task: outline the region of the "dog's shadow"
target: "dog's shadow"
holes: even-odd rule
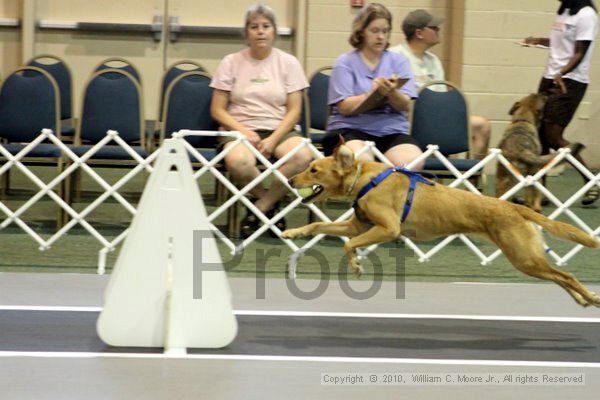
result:
[[[591,354],[598,353],[599,349],[576,332],[550,330],[531,324],[520,325],[516,322],[497,322],[479,321],[475,324],[463,321],[416,322],[396,321],[363,321],[355,323],[347,321],[338,326],[329,318],[310,329],[307,325],[305,331],[283,332],[280,336],[268,334],[248,338],[248,343],[260,346],[276,347],[319,355],[332,353],[333,355],[386,357],[403,356],[414,351],[431,356],[458,353],[488,352],[493,353],[503,352],[540,353],[586,353]]]

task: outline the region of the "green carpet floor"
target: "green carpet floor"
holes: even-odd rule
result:
[[[366,271],[364,279],[371,279],[375,276],[383,280],[403,279],[416,281],[537,282],[532,278],[527,277],[516,271],[502,255],[490,265],[481,266],[477,257],[467,246],[457,239],[427,262],[421,264],[411,251],[395,242],[381,246],[370,259],[363,262]],[[103,245],[78,225],[48,250],[43,252],[38,250],[39,245],[17,225],[13,223],[0,231],[0,271],[24,271],[96,273],[98,254]],[[231,276],[266,275],[272,277],[283,277],[291,250],[279,240],[264,235],[239,256],[233,259],[224,245],[219,244],[226,269]],[[302,258],[298,267],[299,277],[337,279],[340,270],[346,276],[345,263],[340,239],[327,238],[314,248],[315,252]],[[114,199],[103,204],[86,218],[99,232],[110,240],[127,227],[132,215]],[[37,232],[46,239],[55,232],[55,220],[57,208],[50,198],[46,197],[23,215],[23,219]],[[582,282],[600,283],[600,264],[597,260],[600,253],[584,248],[561,269],[574,273]],[[13,211],[26,202],[34,193],[32,184],[18,172],[11,174],[11,191],[0,200]],[[564,201],[581,186],[581,180],[573,170],[567,169],[561,176],[549,178],[549,189]],[[99,187],[84,175],[82,184],[83,194],[74,207],[80,212],[101,193]],[[571,210],[594,230],[600,225],[600,214],[596,208],[583,208],[577,204]],[[121,190],[125,198],[135,205],[138,200],[145,181],[143,176],[139,176]],[[287,216],[288,227],[299,226],[306,223],[308,214],[306,208],[300,207]],[[547,237],[548,243],[554,251],[562,255],[569,251],[575,244],[555,240]],[[114,182],[128,170],[101,170],[101,175],[110,182]],[[348,205],[329,203],[326,211],[332,217],[344,211]],[[474,243],[486,254],[492,254],[496,247],[473,237]],[[214,193],[214,179],[202,179],[200,185],[203,193]],[[108,255],[108,272],[114,263],[119,250]],[[212,196],[206,195],[207,210],[213,210],[215,206]],[[48,168],[34,169],[39,176],[52,175]],[[419,247],[425,250],[432,248],[436,243],[419,243]],[[493,179],[490,179],[484,193],[492,194]],[[226,224],[224,215],[216,221],[219,226]],[[549,215],[555,208],[546,206],[543,213]],[[559,220],[573,222],[563,215]],[[2,219],[7,217],[0,211]]]

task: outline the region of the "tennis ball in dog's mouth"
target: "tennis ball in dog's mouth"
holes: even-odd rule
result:
[[[313,194],[313,189],[309,187],[305,188],[298,189],[298,191],[299,195],[303,198],[306,198]]]

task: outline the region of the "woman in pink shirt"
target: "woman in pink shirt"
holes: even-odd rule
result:
[[[211,114],[224,130],[240,131],[266,158],[272,157],[281,158],[301,143],[302,136],[294,129],[300,117],[302,97],[302,91],[309,86],[301,65],[295,57],[278,49],[273,46],[277,31],[274,13],[267,5],[253,5],[246,11],[244,37],[248,47],[239,52],[227,55],[221,62],[210,85],[214,89],[211,107]],[[234,146],[225,158],[225,164],[238,184],[245,185],[259,175],[254,155],[243,145],[236,145],[228,138],[220,142],[224,148]],[[277,203],[287,192],[287,188],[277,179],[273,179],[271,186],[267,191],[260,183],[250,191],[257,199],[254,204],[270,218],[275,214]],[[302,149],[279,169],[284,175],[289,177],[305,169],[308,165],[312,157],[309,149]],[[248,212],[242,223],[241,236],[245,238],[251,235],[260,225],[260,221],[252,212]],[[281,230],[285,229],[285,223],[282,218],[276,224]]]

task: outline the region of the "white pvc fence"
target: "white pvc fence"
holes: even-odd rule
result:
[[[13,157],[0,143],[0,156],[7,160],[0,168],[0,177],[11,168],[18,169],[39,188],[38,192],[14,211],[0,200],[0,209],[6,216],[0,224],[0,230],[14,223],[39,244],[39,249],[43,251],[48,249],[78,224],[100,243],[102,248],[99,252],[98,273],[104,273],[107,253],[114,250],[126,237],[128,229],[112,240],[106,238],[86,220],[90,213],[110,197],[114,199],[134,216],[137,209],[119,193],[119,189],[143,171],[152,172],[152,164],[161,150],[157,150],[144,159],[120,138],[117,131],[108,131],[106,137],[80,157],[56,137],[51,130],[44,129],[40,136]],[[279,236],[280,232],[275,223],[298,206],[302,199],[294,192],[297,197],[269,220],[246,196],[249,191],[269,176],[280,180],[289,188],[286,177],[277,169],[303,148],[307,148],[315,158],[323,158],[322,153],[307,139],[282,158],[272,163],[253,147],[245,137],[237,132],[194,131],[183,130],[174,134],[174,138],[182,140],[187,136],[229,136],[235,138],[236,143],[247,147],[255,156],[264,169],[257,178],[239,190],[217,167],[233,146],[227,148],[209,161],[185,140],[184,145],[201,166],[193,175],[197,180],[207,173],[211,174],[231,193],[230,197],[207,217],[215,236],[227,246],[232,254],[241,252],[269,228]],[[594,175],[576,160],[567,149],[561,149],[553,160],[533,176],[520,176],[502,155],[500,149],[491,149],[486,157],[465,173],[458,171],[438,149],[437,145],[430,145],[425,153],[406,167],[410,168],[429,156],[438,158],[456,178],[448,186],[455,187],[463,185],[472,192],[480,194],[468,179],[479,172],[489,163],[497,160],[516,176],[518,183],[500,198],[507,199],[524,187],[533,185],[558,207],[548,218],[555,219],[564,213],[580,228],[592,235],[599,236],[600,226],[593,229],[569,208],[592,186],[600,183],[600,174]],[[46,240],[20,217],[46,194],[70,216],[70,221]],[[553,167],[564,159],[569,161],[591,180],[563,203],[551,192],[540,183],[540,179]],[[240,200],[264,224],[249,237],[237,244],[215,226],[212,222]],[[129,172],[111,186],[86,162],[100,149],[109,145],[122,147],[136,162]],[[61,149],[66,166],[65,170],[46,184],[21,162],[35,146],[47,140]],[[104,191],[80,212],[76,211],[52,189],[59,187],[78,168],[86,172]],[[500,249],[489,255],[484,254],[466,235],[454,235],[446,238],[426,252],[407,238],[403,238],[405,244],[417,254],[420,262],[427,261],[458,237],[480,260],[482,265],[488,265],[501,254]],[[323,239],[324,235],[316,235],[300,248],[290,239],[281,239],[294,253],[290,259],[291,275],[295,274],[295,263],[305,252]],[[576,245],[562,257],[546,246],[547,251],[558,265],[563,265],[580,251],[584,246]],[[359,152],[370,151],[381,161],[392,165],[371,141]],[[327,215],[315,204],[306,205],[321,221],[331,221]],[[359,252],[359,257],[363,257],[378,247],[374,245]],[[350,208],[336,220],[348,219],[354,211]]]

